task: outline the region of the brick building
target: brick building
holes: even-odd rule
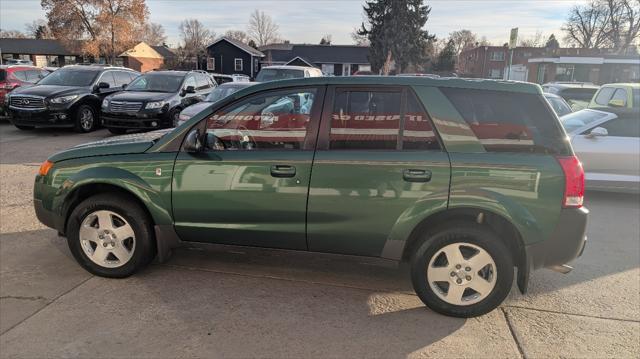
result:
[[[640,59],[637,54],[625,55],[614,54],[611,50],[605,49],[524,47],[514,48],[511,72],[507,75],[510,52],[507,47],[491,46],[481,46],[463,51],[458,58],[458,72],[460,76],[480,78],[507,79],[534,82],[539,84],[556,81],[570,81],[591,82],[597,84],[636,81],[640,80]]]
[[[151,46],[142,41],[132,48],[119,55],[119,58],[122,59],[122,65],[140,72],[145,72],[165,68],[165,64],[171,57],[176,56],[165,46]]]

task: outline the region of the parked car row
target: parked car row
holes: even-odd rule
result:
[[[2,65],[0,68],[0,116],[6,116],[6,94],[15,89],[22,86],[29,86],[34,84],[48,75],[51,71],[27,65]]]

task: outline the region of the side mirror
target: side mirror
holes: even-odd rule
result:
[[[98,84],[94,86],[94,91],[97,92],[98,92],[103,89],[107,89],[111,87],[110,86],[109,83],[105,82],[99,82]]]
[[[226,148],[225,147],[222,141],[214,134],[210,132],[206,132],[205,138],[206,148],[210,150],[223,150]]]
[[[611,107],[626,107],[626,104],[624,100],[618,99],[613,99],[608,102],[608,106]]]
[[[122,87],[123,91],[125,88],[126,90],[127,84],[123,84]]]
[[[183,147],[186,152],[193,153],[197,153],[201,151],[202,149],[202,145],[200,141],[200,134],[198,129],[194,129],[188,133],[185,139],[185,141]]]
[[[591,138],[600,137],[604,137],[608,136],[608,130],[602,127],[595,127],[597,128],[593,128],[589,133],[587,137]]]

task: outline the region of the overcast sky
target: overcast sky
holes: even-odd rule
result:
[[[238,29],[245,30],[251,12],[255,9],[261,10],[272,16],[279,26],[282,38],[289,40],[293,43],[318,43],[324,34],[331,34],[334,44],[352,44],[350,33],[363,21],[362,0],[339,0],[308,1],[292,0],[285,1],[265,0],[236,0],[232,1],[210,0],[146,0],[150,13],[150,21],[163,24],[171,46],[179,43],[178,25],[184,18],[196,18],[219,35],[230,29]],[[520,38],[532,36],[538,31],[542,31],[546,36],[554,32],[558,38],[562,38],[560,29],[569,10],[573,5],[586,2],[583,0],[494,0],[490,1],[474,0],[427,0],[432,9],[426,28],[440,38],[445,37],[452,31],[464,28],[469,29],[496,44],[507,42],[510,28],[519,27]],[[25,24],[40,18],[44,19],[45,15],[40,6],[40,0],[0,0],[0,27],[4,30],[17,30],[24,31]]]

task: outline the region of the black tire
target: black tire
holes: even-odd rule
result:
[[[478,316],[488,313],[498,307],[508,295],[513,283],[514,271],[513,259],[510,252],[497,235],[485,227],[470,222],[458,222],[447,224],[427,234],[412,256],[411,261],[411,274],[413,286],[418,296],[430,309],[441,314],[456,317],[466,318]],[[427,270],[431,258],[447,245],[459,242],[463,242],[472,244],[482,248],[492,257],[496,267],[496,274],[495,285],[489,294],[477,303],[466,305],[456,305],[446,302],[437,295],[428,283]]]
[[[85,200],[75,207],[68,220],[66,235],[69,248],[78,263],[89,272],[98,276],[114,278],[122,278],[130,276],[150,263],[156,255],[156,245],[153,230],[152,222],[144,210],[127,196],[113,193],[106,193],[93,196]],[[130,259],[120,267],[112,268],[99,265],[89,258],[82,247],[79,234],[81,224],[88,215],[99,210],[106,210],[111,211],[122,217],[131,225],[135,238],[135,247]]]
[[[75,109],[74,116],[74,130],[79,133],[86,133],[94,131],[99,125],[99,120],[97,115],[97,111],[91,106],[86,104],[82,104]],[[85,119],[85,116],[89,116],[90,113],[91,119]]]
[[[172,127],[177,127],[177,126],[179,119],[180,112],[183,110],[179,108],[174,108],[176,109],[171,110],[169,117],[170,118],[170,122],[169,126]]]
[[[26,130],[24,131],[32,130],[36,127],[32,126],[18,125],[17,125],[15,125],[15,127],[21,130]]]
[[[108,128],[108,131],[113,134],[119,135],[124,134],[128,131],[127,130],[126,128]]]

